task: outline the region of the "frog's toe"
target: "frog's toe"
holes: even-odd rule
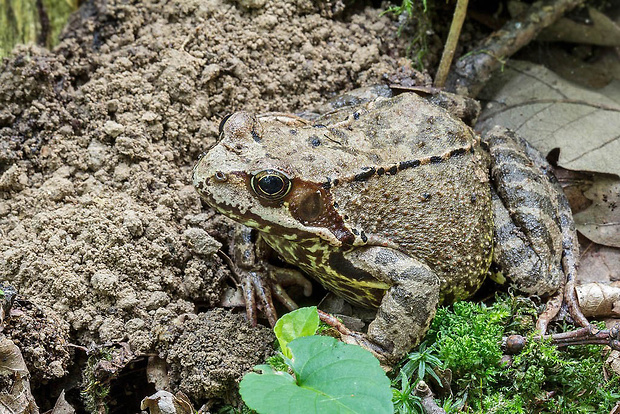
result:
[[[578,257],[577,247],[568,244],[562,259],[562,266],[565,273],[564,302],[568,308],[569,313],[577,325],[584,327],[591,327],[590,323],[582,312],[579,304],[575,287],[576,283],[576,278],[577,268],[576,257]],[[575,239],[572,243],[577,243]]]
[[[545,334],[549,323],[554,319],[561,309],[563,302],[564,293],[561,290],[549,298],[546,304],[545,310],[539,315],[536,325],[537,331],[539,331],[541,335]]]
[[[312,286],[309,280],[304,277],[300,272],[293,269],[280,268],[273,266],[268,266],[267,272],[251,271],[242,271],[242,289],[245,302],[247,319],[255,327],[257,323],[257,307],[262,310],[270,325],[273,327],[277,321],[278,317],[276,309],[274,305],[274,298],[289,310],[294,310],[298,308],[298,304],[286,293],[285,287],[296,285],[301,287],[305,296],[310,296],[312,292]]]
[[[566,304],[569,313],[575,324],[582,327],[590,327],[592,326],[581,310],[579,303],[573,288],[571,293],[567,289],[564,293],[564,303]]]
[[[380,345],[374,342],[365,335],[359,332],[351,331],[351,334],[341,335],[342,342],[346,343],[360,346],[370,352],[379,360],[382,365],[391,365],[397,361],[393,361],[391,350],[385,349]]]
[[[284,289],[285,288],[293,286],[299,286],[303,291],[304,296],[308,297],[312,295],[313,288],[311,283],[308,278],[303,275],[300,271],[294,269],[278,267],[276,266],[268,265],[268,269],[270,276],[274,279],[273,286],[278,287],[278,292],[282,292],[289,301],[287,302],[280,300],[289,310],[297,309],[297,305],[289,298]]]
[[[387,364],[393,362],[392,353],[392,348],[388,349],[374,341],[364,334],[347,328],[339,319],[332,315],[323,311],[319,310],[319,316],[322,322],[334,328],[340,335],[341,342],[360,346],[370,352],[383,364]]]
[[[258,272],[252,271],[248,271],[243,275],[242,282],[242,286],[245,302],[247,320],[255,327],[257,323],[257,307],[261,307],[270,325],[273,327],[278,319],[277,312],[273,303],[271,292],[272,288],[268,280],[266,281]]]
[[[594,329],[581,310],[575,290],[575,284],[576,264],[573,258],[576,256],[569,251],[565,253],[562,261],[562,265],[565,277],[564,286],[560,289],[548,300],[545,311],[539,317],[537,324],[537,330],[544,336],[548,325],[560,312],[564,308],[573,320],[576,325],[586,328],[590,331]]]
[[[284,268],[268,265],[268,271],[272,281],[271,286],[272,293],[275,298],[290,311],[297,309],[298,307],[297,303],[290,297],[285,288],[293,286],[299,286],[303,291],[304,296],[309,297],[312,293],[312,284],[302,273],[294,269]]]

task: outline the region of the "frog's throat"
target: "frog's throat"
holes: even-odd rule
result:
[[[366,308],[377,308],[380,304],[386,290],[390,288],[391,284],[379,280],[366,270],[355,266],[346,257],[346,252],[350,252],[352,248],[335,248],[324,243],[316,243],[310,240],[305,242],[287,242],[273,235],[265,234],[262,239],[271,247],[286,261],[302,269],[306,274],[310,275],[330,291],[342,297],[349,302]]]

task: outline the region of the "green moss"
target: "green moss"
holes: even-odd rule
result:
[[[515,333],[524,334],[532,332],[536,309],[530,300],[505,295],[497,299],[493,306],[464,302],[455,303],[452,308],[440,308],[430,330],[427,341],[435,347],[443,368],[452,370],[452,390],[456,398],[465,398],[466,402],[460,412],[487,413],[609,413],[620,397],[620,377],[612,375],[606,379],[604,372],[605,357],[600,346],[581,346],[560,350],[547,342],[534,340],[530,334],[523,352],[512,357],[512,364],[502,362],[503,352],[501,348],[502,337]]]
[[[105,400],[110,391],[110,385],[109,380],[98,378],[98,366],[100,361],[112,361],[112,349],[104,347],[93,351],[89,355],[86,366],[83,371],[83,376],[81,386],[81,396],[88,412],[96,413],[109,412]]]

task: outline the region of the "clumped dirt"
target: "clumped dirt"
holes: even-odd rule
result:
[[[239,373],[251,371],[253,361],[263,361],[273,353],[273,335],[269,328],[252,328],[241,314],[232,314],[222,309],[215,309],[197,315],[191,314],[165,339],[158,344],[169,365],[170,381],[199,401],[216,396],[229,403],[235,402],[230,390],[235,388]]]
[[[191,169],[199,154],[215,142],[221,116],[238,109],[259,112],[312,110],[340,92],[377,82],[400,65],[396,57],[404,55],[406,40],[397,37],[397,22],[370,6],[344,6],[342,1],[184,0],[155,2],[96,0],[88,2],[73,16],[60,45],[52,52],[32,46],[18,48],[0,67],[0,278],[13,284],[21,294],[59,327],[51,346],[17,318],[10,326],[41,345],[29,344],[25,357],[33,378],[65,380],[79,350],[58,351],[58,342],[87,347],[108,342],[127,342],[136,354],[158,354],[170,364],[171,389],[185,391],[198,405],[211,398],[230,399],[242,374],[270,354],[274,337],[266,327],[251,328],[238,313],[215,309],[231,274],[215,251],[228,241],[228,222],[204,207],[190,183]]]

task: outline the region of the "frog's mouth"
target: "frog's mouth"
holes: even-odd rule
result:
[[[320,239],[323,237],[309,230],[303,230],[299,228],[288,227],[263,219],[261,215],[252,212],[248,210],[242,212],[238,206],[226,203],[218,203],[204,196],[203,197],[207,203],[221,213],[241,224],[251,227],[268,234],[278,236],[291,241],[302,242]]]

